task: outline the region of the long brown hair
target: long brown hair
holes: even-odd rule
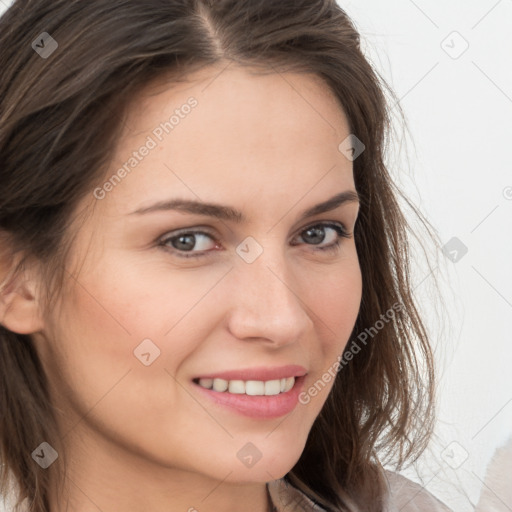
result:
[[[342,106],[352,131],[366,148],[353,162],[355,185],[362,201],[354,235],[363,278],[362,304],[351,338],[356,340],[392,309],[377,333],[359,345],[358,355],[344,359],[323,409],[315,421],[301,457],[284,479],[329,510],[381,511],[385,484],[381,453],[399,466],[418,457],[429,441],[434,421],[434,371],[432,350],[412,293],[409,262],[409,225],[399,203],[400,192],[384,163],[391,123],[391,109],[385,94],[395,95],[362,53],[359,33],[345,12],[331,0],[16,0],[0,20],[0,214],[1,266],[4,293],[29,259],[37,262],[43,275],[48,308],[65,281],[65,261],[73,241],[72,222],[77,219],[76,203],[100,183],[123,125],[123,119],[135,95],[152,80],[167,75],[177,80],[194,70],[222,62],[261,68],[261,72],[299,71],[322,76]],[[0,423],[1,491],[6,494],[11,474],[19,489],[19,502],[26,497],[33,512],[49,511],[49,488],[57,474],[33,462],[31,452],[44,441],[58,450],[60,471],[66,464],[44,373],[30,335],[13,333],[0,324]],[[36,50],[44,47],[50,54],[45,56]],[[354,346],[348,342],[345,354]]]

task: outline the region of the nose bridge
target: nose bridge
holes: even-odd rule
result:
[[[304,306],[303,300],[294,289],[294,278],[285,254],[274,247],[273,251],[266,249],[253,261],[249,263],[242,258],[237,262],[233,278],[237,290],[233,297],[232,309],[230,319],[230,329],[232,334],[240,338],[266,338],[278,343],[289,343],[299,339],[310,325],[311,320]]]

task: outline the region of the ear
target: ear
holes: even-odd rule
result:
[[[33,266],[31,270],[24,270],[13,276],[11,270],[7,276],[2,273],[1,277],[5,277],[5,279],[0,285],[0,322],[4,327],[13,332],[20,334],[30,334],[41,330],[44,324],[42,314],[37,295],[37,282],[35,269]]]

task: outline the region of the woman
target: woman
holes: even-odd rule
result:
[[[434,420],[434,372],[429,341],[413,299],[408,270],[407,225],[383,159],[390,116],[381,81],[361,52],[357,30],[334,1],[217,0],[114,0],[19,0],[1,17],[0,224],[2,239],[1,345],[3,490],[19,500],[21,510],[225,511],[310,510],[377,511],[448,510],[425,490],[382,466],[386,462],[398,469],[421,453],[428,441]]]

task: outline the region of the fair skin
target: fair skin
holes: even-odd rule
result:
[[[94,205],[94,211],[79,230],[67,267],[69,284],[47,314],[38,307],[37,292],[16,294],[1,322],[13,331],[31,333],[49,379],[70,461],[65,499],[52,500],[52,512],[74,511],[233,512],[246,509],[248,502],[254,512],[268,511],[266,482],[283,477],[299,459],[312,426],[332,387],[332,381],[306,405],[298,404],[289,415],[267,419],[248,417],[205,399],[191,379],[205,373],[258,366],[302,365],[308,371],[303,389],[308,389],[330,369],[348,341],[360,307],[362,281],[354,238],[341,238],[333,228],[325,227],[317,246],[307,228],[326,222],[343,225],[352,234],[358,213],[358,202],[346,202],[330,211],[299,219],[302,212],[347,190],[355,191],[352,163],[337,148],[350,132],[345,115],[327,86],[311,75],[293,73],[258,75],[232,65],[228,69],[206,68],[190,76],[188,82],[148,90],[132,106],[107,176],[107,180],[173,111],[193,96],[199,102],[127,176],[100,200],[89,194],[77,208]],[[247,218],[243,223],[172,210],[137,215],[130,212],[173,197],[226,205],[241,212]],[[188,259],[178,256],[179,244],[158,247],[158,241],[184,228],[210,233],[196,236],[192,252],[204,255]],[[160,349],[160,356],[147,367],[134,356],[133,350],[147,337]],[[264,252],[249,264],[237,254],[236,247],[251,235]],[[250,441],[263,455],[251,468],[241,463],[236,453]],[[338,240],[338,249],[322,252],[317,249]]]

